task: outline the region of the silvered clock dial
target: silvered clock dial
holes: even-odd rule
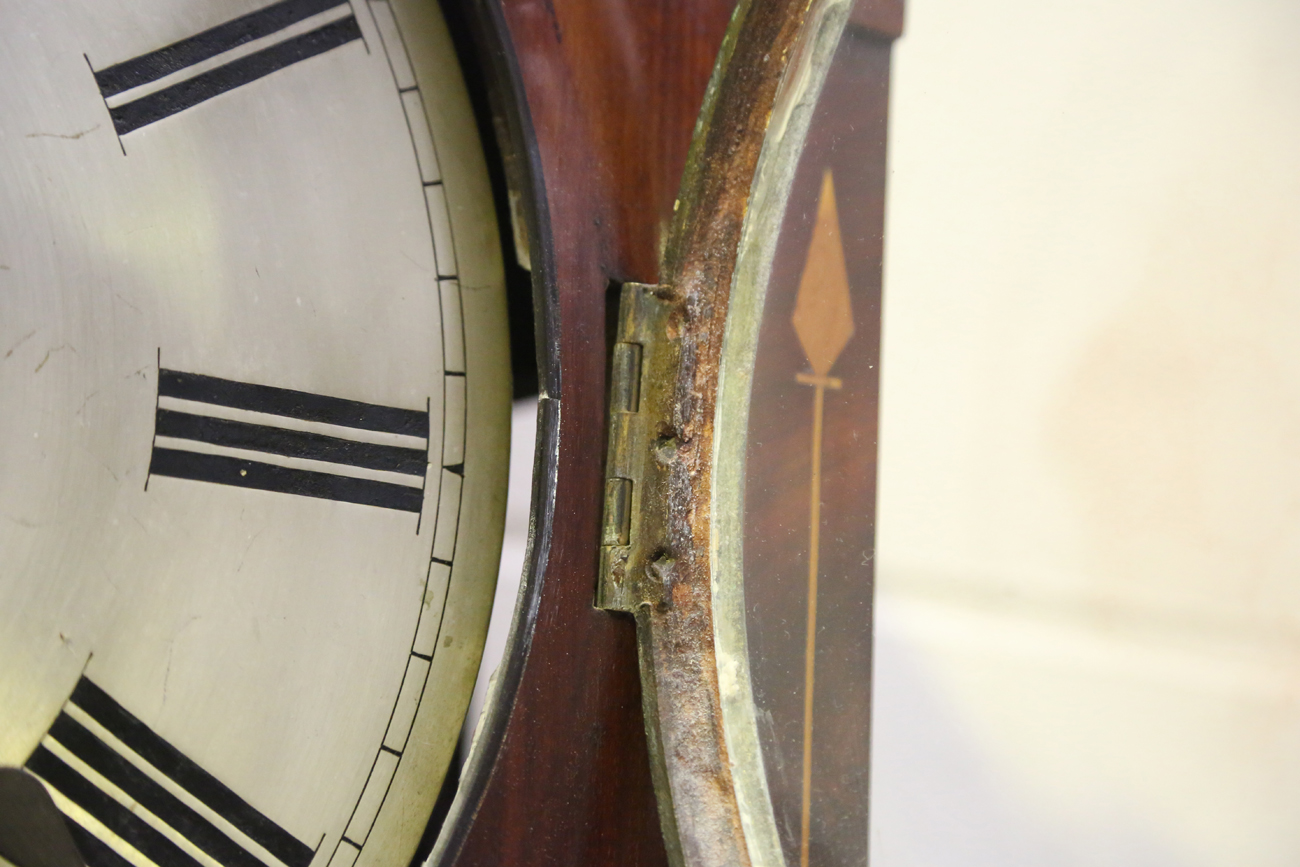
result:
[[[0,763],[42,782],[91,867],[339,867],[407,863],[424,828],[454,747],[478,661],[498,557],[508,430],[509,371],[497,235],[481,152],[452,47],[435,5],[404,0],[101,0],[7,5],[0,30],[0,161]]]

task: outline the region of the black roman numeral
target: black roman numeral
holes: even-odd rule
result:
[[[403,409],[163,369],[159,373],[155,432],[149,474],[307,496],[419,513],[423,503],[423,484],[428,461],[429,411]],[[252,451],[264,456],[256,460],[239,453]],[[374,434],[388,435],[389,442],[375,442]],[[317,462],[306,467],[292,465],[300,461]]]
[[[303,60],[361,38],[361,32],[347,0],[284,0],[144,55],[93,72],[102,95],[110,106],[110,114],[119,137]],[[250,42],[271,36],[308,18],[347,8],[347,14],[304,32],[282,39],[250,53],[240,54],[214,66],[205,63]],[[177,73],[180,80],[150,91],[148,86]],[[203,63],[206,68],[187,77],[183,73]],[[140,88],[141,92],[118,101],[113,98]]]
[[[202,867],[178,842],[179,837],[225,867],[297,867],[308,867],[315,852],[256,809],[146,726],[87,678],[82,677],[60,715],[24,766],[61,797],[58,804],[88,867],[130,867],[122,852],[125,843],[158,867]],[[180,798],[160,782],[165,777],[185,794]],[[239,833],[231,835],[214,820],[221,819]],[[158,822],[145,821],[136,805],[151,814]]]

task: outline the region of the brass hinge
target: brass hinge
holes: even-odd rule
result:
[[[671,560],[666,547],[664,504],[668,468],[677,455],[669,411],[679,355],[679,342],[674,325],[675,306],[661,286],[629,283],[622,287],[616,339],[612,353],[609,396],[609,417],[600,575],[596,596],[597,608],[634,612],[640,606],[666,604]]]

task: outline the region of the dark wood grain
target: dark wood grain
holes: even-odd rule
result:
[[[859,0],[854,5],[851,14],[851,25],[870,32],[877,37],[892,41],[902,34],[904,22],[904,0]]]
[[[661,403],[651,395],[643,403],[676,445],[665,469],[667,476],[662,503],[642,509],[664,508],[663,535],[653,543],[672,564],[666,604],[638,609],[644,658],[650,661],[656,686],[651,716],[671,788],[676,822],[665,830],[685,864],[712,867],[747,867],[751,864],[722,725],[722,703],[714,638],[710,564],[713,429],[722,338],[738,249],[758,163],[779,86],[802,30],[808,4],[802,0],[745,0],[737,14],[737,26],[723,51],[685,172],[663,274],[680,352],[677,371]]]
[[[461,805],[444,862],[460,865],[608,865],[657,867],[666,863],[651,779],[643,722],[634,630],[632,619],[593,608],[602,502],[606,355],[605,298],[611,281],[653,282],[695,121],[731,11],[732,0],[503,0],[487,11],[504,30],[516,80],[517,114],[525,117],[526,168],[517,180],[536,191],[533,263],[544,309],[539,331],[543,347],[543,410],[558,422],[552,493],[542,484],[536,492],[546,551],[534,550],[531,608],[524,612],[513,701],[502,713],[499,749],[477,773],[477,787]]]
[[[744,576],[750,675],[767,756],[766,779],[788,861],[799,863],[804,722],[808,549],[813,393],[795,374],[810,371],[808,358],[792,320],[817,217],[824,171],[832,172],[852,310],[853,334],[829,371],[840,383],[825,392],[825,425],[821,443],[821,493],[812,794],[811,862],[820,866],[866,864],[869,786],[871,634],[873,592],[886,128],[891,43],[877,31],[854,23],[841,41],[811,122],[776,244],[754,362],[745,469]]]
[[[722,73],[685,182],[686,155],[735,0],[468,0],[480,18],[480,50],[494,69],[494,125],[512,188],[523,191],[532,243],[542,414],[534,490],[535,534],[511,647],[502,668],[503,695],[481,727],[486,743],[466,768],[437,865],[622,865],[660,867],[668,862],[651,781],[633,621],[593,608],[603,494],[608,290],[612,282],[666,282],[685,309],[686,351],[676,393],[680,451],[675,541],[697,599],[693,605],[675,597],[667,618],[680,626],[655,630],[672,652],[686,635],[694,652],[674,655],[707,662],[712,648],[707,614],[707,574],[695,555],[707,548],[708,516],[689,507],[707,496],[711,409],[718,347],[736,244],[772,97],[804,7],[800,0],[776,0],[747,7],[755,13]],[[700,731],[663,732],[687,781],[722,782],[726,761],[716,736],[716,689],[687,689],[704,702]],[[728,851],[747,864],[735,816],[697,817],[719,833],[692,833],[688,861],[714,864],[709,854]],[[854,25],[886,41],[903,25],[901,0],[859,0]],[[878,247],[881,176],[872,176],[865,223]],[[883,173],[883,126],[870,129],[869,160]],[[879,306],[863,306],[863,334],[877,334]],[[879,256],[874,247],[868,262],[878,288]],[[859,485],[872,485],[874,466],[861,468]],[[875,80],[883,96],[888,54]],[[672,249],[664,250],[671,224],[676,224]],[[873,110],[883,124],[884,100]]]

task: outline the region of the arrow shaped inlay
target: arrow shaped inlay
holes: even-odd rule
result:
[[[797,381],[814,387],[810,505],[810,530],[805,669],[801,843],[801,867],[808,867],[811,818],[812,752],[821,494],[821,461],[825,389],[840,389],[842,382],[829,374],[854,332],[849,282],[836,203],[832,171],[828,168],[823,172],[817,215],[791,321],[813,373],[796,373]]]

